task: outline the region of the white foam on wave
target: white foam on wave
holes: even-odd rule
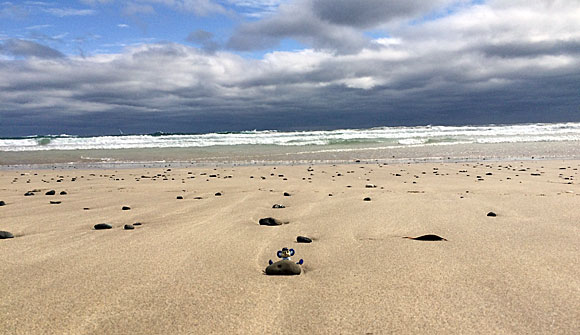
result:
[[[306,131],[284,132],[272,130],[260,131],[247,131],[235,133],[181,134],[176,135],[170,134],[81,137],[66,135],[12,139],[0,139],[0,151],[21,151],[121,149],[172,148],[193,148],[218,146],[257,145],[290,146],[332,146],[350,147],[357,145],[415,146],[420,145],[447,145],[469,143],[506,143],[580,141],[580,123],[560,123],[548,124],[538,123],[536,124],[469,126],[430,126],[408,127],[383,127],[364,129],[343,129],[327,131]]]

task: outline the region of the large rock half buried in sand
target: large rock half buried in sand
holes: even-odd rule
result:
[[[299,275],[301,272],[301,267],[297,264],[292,261],[286,260],[280,260],[268,266],[265,271],[267,275]]]

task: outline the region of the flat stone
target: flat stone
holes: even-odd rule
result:
[[[283,195],[286,196],[291,196],[291,194],[287,192],[284,192]]]
[[[309,238],[304,236],[298,236],[297,238],[297,242],[300,243],[311,243],[312,241],[313,240]]]
[[[297,264],[292,261],[286,260],[280,260],[268,266],[264,272],[268,275],[287,275],[285,276],[294,275],[301,275],[301,267]]]
[[[416,237],[405,237],[405,238],[422,241],[446,241],[448,240],[444,238],[437,235],[431,234],[426,234],[428,235],[424,235]]]
[[[261,225],[272,226],[279,226],[285,224],[289,223],[288,222],[284,222],[280,220],[270,217],[266,217],[268,218],[263,218],[259,220],[259,224]]]
[[[94,229],[96,230],[111,229],[112,227],[112,225],[105,223],[102,223],[94,225]]]
[[[0,239],[5,239],[14,238],[14,235],[12,233],[5,231],[0,231]]]
[[[369,197],[367,197],[362,200],[364,201],[371,201],[371,198]]]
[[[24,196],[34,196],[35,194],[33,192],[29,191],[25,193]]]
[[[134,226],[130,224],[126,224],[125,226],[124,224],[124,230],[132,230],[136,228]]]
[[[3,201],[0,201],[0,206],[4,206],[7,204]]]
[[[220,196],[223,194],[219,192],[218,192],[214,194],[216,195],[214,196]]]
[[[492,212],[488,212],[487,215],[489,217],[495,217],[498,215],[496,213]]]
[[[141,222],[137,222],[132,225],[136,226],[140,226],[143,224]]]
[[[50,204],[61,204],[61,201],[50,201]]]
[[[48,191],[44,194],[47,195],[54,195],[56,194],[55,190],[51,190],[49,191]]]
[[[280,204],[275,204],[271,207],[275,209],[280,209],[285,208],[285,206]]]
[[[122,209],[123,210],[131,210],[131,208],[127,206],[123,206]]]
[[[366,183],[365,188],[376,188],[376,185],[372,184],[367,184]]]
[[[176,199],[181,200],[183,199],[183,196],[177,196]]]
[[[63,195],[67,195],[67,192],[66,191],[62,191],[58,194]]]

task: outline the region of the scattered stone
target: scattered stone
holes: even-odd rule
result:
[[[50,201],[50,204],[61,204],[61,201]]]
[[[198,200],[204,199],[200,196],[196,196],[198,197],[194,197],[193,199]]]
[[[181,200],[183,199],[183,196],[177,196],[176,199]]]
[[[90,210],[90,208],[86,207],[84,208],[82,209],[84,210]]]
[[[283,205],[279,204],[274,204],[272,207],[272,208],[277,209],[287,208]]]
[[[35,194],[33,192],[29,191],[25,193],[24,196],[34,196]]]
[[[288,260],[280,260],[268,266],[264,272],[268,275],[300,275],[301,271],[301,267],[297,264],[292,261]]]
[[[4,206],[7,204],[3,201],[0,201],[0,206]]]
[[[487,215],[489,217],[495,217],[498,215],[496,213],[492,212],[488,212]]]
[[[531,173],[531,176],[541,176],[541,174],[539,173]]]
[[[431,234],[426,234],[428,235],[424,235],[416,237],[404,237],[404,238],[422,241],[446,241],[448,240],[444,238],[437,235]]]
[[[128,206],[124,206],[123,205],[122,210],[130,210],[132,209]]]
[[[366,197],[362,200],[365,201],[371,201],[371,198],[370,197]]]
[[[54,195],[56,194],[55,190],[51,190],[49,191],[48,191],[44,194],[47,195]]]
[[[12,233],[5,231],[0,231],[0,239],[5,239],[14,238],[14,235]]]
[[[367,184],[366,183],[365,188],[376,188],[376,185],[372,184]]]
[[[136,228],[134,226],[130,224],[126,224],[125,226],[124,224],[124,230],[132,230]]]
[[[67,195],[67,192],[66,191],[62,191],[58,194],[63,195]]]
[[[141,222],[137,222],[132,225],[136,226],[140,226],[143,224]]]
[[[272,226],[279,226],[285,224],[289,223],[288,222],[284,222],[280,220],[270,217],[266,217],[268,218],[263,218],[259,220],[259,224],[261,225]]]
[[[218,192],[214,194],[216,195],[214,196],[220,196],[223,194],[219,192]]]
[[[311,243],[312,241],[313,240],[309,238],[304,236],[298,236],[297,238],[297,242],[300,243]]]
[[[286,196],[291,196],[291,194],[287,192],[284,192],[283,195]]]
[[[96,230],[111,229],[112,227],[112,225],[105,223],[102,223],[94,225],[94,229]]]

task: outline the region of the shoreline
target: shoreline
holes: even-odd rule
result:
[[[228,146],[204,148],[126,149],[19,152],[2,152],[2,161],[0,161],[0,170],[29,169],[71,169],[82,168],[97,169],[118,168],[122,169],[143,167],[156,168],[168,166],[179,167],[209,167],[246,166],[346,164],[357,161],[369,163],[403,164],[421,162],[462,162],[495,161],[546,160],[562,159],[571,160],[580,159],[580,145],[575,141],[567,142],[543,142],[488,144],[464,144],[405,147],[357,146],[304,146]]]

